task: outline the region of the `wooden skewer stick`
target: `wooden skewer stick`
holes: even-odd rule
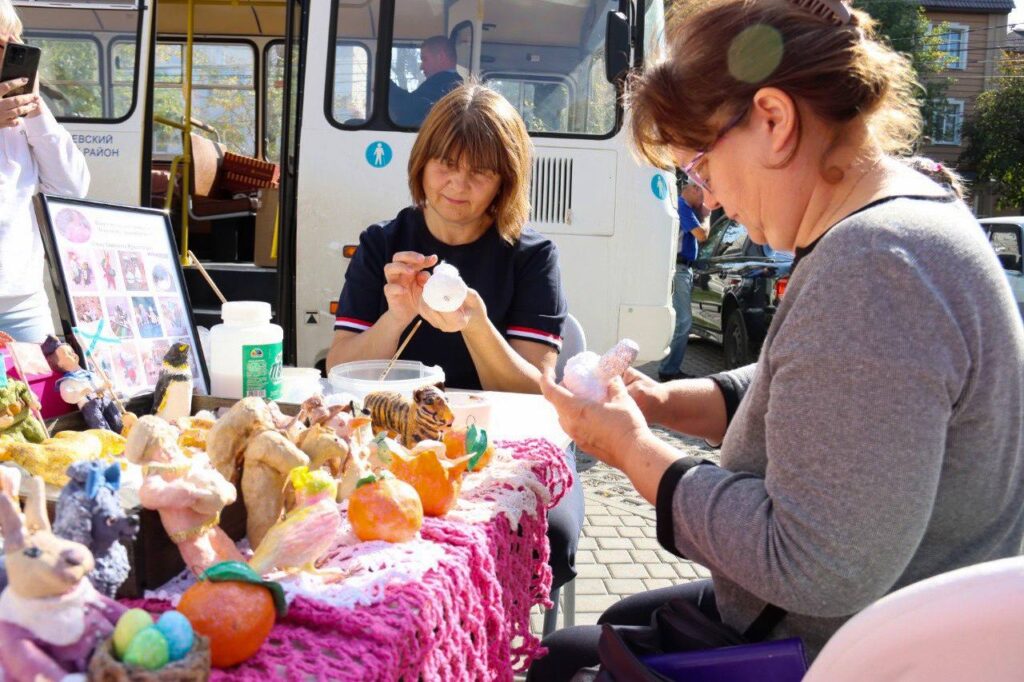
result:
[[[413,336],[420,327],[423,321],[421,317],[413,327],[398,348],[388,364],[380,375],[379,381],[384,381],[388,375]]]
[[[227,302],[226,298],[217,286],[202,264],[200,262],[191,250],[189,250],[188,254],[191,261],[191,265],[197,269],[219,299],[222,304]]]

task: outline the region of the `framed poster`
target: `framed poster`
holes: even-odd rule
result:
[[[209,394],[209,379],[193,318],[169,216],[162,211],[39,194],[36,198],[36,210],[66,337],[72,339],[72,329],[78,329],[76,346],[97,361],[122,396],[129,397],[154,391],[164,355],[172,343],[185,342],[191,347],[190,363],[197,390]]]

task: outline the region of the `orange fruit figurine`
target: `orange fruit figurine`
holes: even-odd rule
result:
[[[423,506],[419,495],[413,486],[394,477],[390,472],[384,471],[379,476],[369,475],[360,480],[355,490],[349,499],[348,518],[356,535],[361,541],[380,540],[395,543],[412,539],[423,525]]]
[[[442,441],[445,445],[447,457],[452,460],[460,460],[453,471],[459,474],[467,470],[472,471],[477,471],[487,466],[493,457],[494,449],[493,443],[488,438],[486,430],[478,429],[474,424],[464,428],[450,429],[443,434]]]
[[[446,455],[446,448],[443,443],[428,440],[420,443],[407,455],[393,453],[390,471],[400,480],[412,485],[420,497],[424,514],[431,517],[443,516],[454,506],[461,488],[461,471],[455,470],[460,466],[451,464]]]
[[[184,592],[177,609],[189,620],[196,633],[206,636],[210,639],[211,662],[214,667],[225,668],[239,664],[255,655],[271,632],[277,615],[285,615],[287,609],[283,591],[277,583],[262,580],[248,565],[235,561],[217,563],[203,573],[198,582]]]

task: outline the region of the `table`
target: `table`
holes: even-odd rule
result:
[[[547,512],[569,488],[572,480],[560,446],[545,438],[518,438],[498,442],[502,449],[484,471],[467,475],[458,506],[444,518],[425,518],[420,540],[402,546],[368,542],[353,547],[353,537],[343,538],[329,554],[328,565],[341,567],[408,550],[411,567],[419,557],[428,557],[432,567],[421,575],[388,580],[369,603],[346,606],[299,594],[292,599],[289,614],[279,622],[256,657],[229,671],[213,670],[212,680],[478,680],[509,680],[543,652],[538,639],[530,633],[529,612],[534,605],[550,606],[551,569],[548,565]],[[493,400],[491,432],[505,437],[537,432],[563,443],[568,441],[543,397],[514,394],[488,394]],[[170,602],[153,598],[131,602],[154,613],[170,608]],[[343,535],[350,532],[345,519]]]

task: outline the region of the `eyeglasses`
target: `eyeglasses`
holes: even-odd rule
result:
[[[691,161],[682,169],[682,173],[687,177],[689,182],[696,185],[704,191],[709,192],[711,191],[709,183],[700,174],[697,169],[698,165],[705,160],[706,156],[714,147],[728,132],[739,124],[746,116],[748,110],[744,109],[727,122],[719,131],[713,141],[702,150],[697,153]]]

